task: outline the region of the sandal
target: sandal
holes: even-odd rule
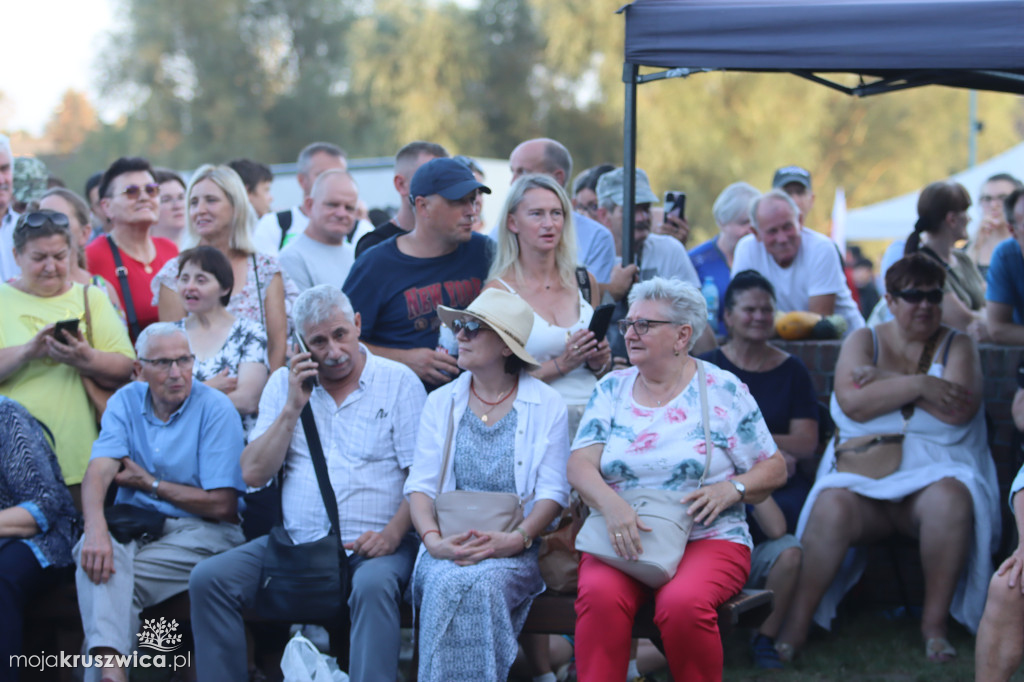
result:
[[[790,663],[794,660],[796,653],[795,648],[790,643],[780,642],[776,641],[774,646],[779,659],[782,663]]]
[[[761,669],[783,669],[783,664],[771,638],[760,633],[755,633],[751,642],[751,648],[754,666]]]
[[[957,651],[946,638],[942,637],[927,638],[926,645],[926,656],[929,661],[940,663],[952,661],[957,655]]]

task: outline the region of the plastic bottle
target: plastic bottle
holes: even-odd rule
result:
[[[711,276],[705,276],[701,290],[707,306],[707,320],[712,329],[717,331],[718,323],[719,298],[720,294],[717,286]]]

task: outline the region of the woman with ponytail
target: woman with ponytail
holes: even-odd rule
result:
[[[961,331],[969,332],[977,341],[988,341],[988,334],[983,321],[985,282],[976,265],[964,251],[954,248],[956,242],[967,239],[968,209],[971,204],[970,196],[963,186],[956,182],[942,181],[930,184],[922,190],[918,202],[918,219],[905,247],[905,255],[919,252],[941,265],[946,272],[945,294],[942,305],[942,322]]]

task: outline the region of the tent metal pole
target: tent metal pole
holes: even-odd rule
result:
[[[624,176],[623,181],[624,203],[622,207],[622,265],[626,266],[633,261],[633,237],[635,226],[635,180],[636,158],[637,80],[639,73],[639,65],[625,62],[623,66],[623,79],[625,85],[624,132],[624,145],[623,162]]]

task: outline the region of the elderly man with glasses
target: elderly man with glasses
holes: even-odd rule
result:
[[[82,485],[84,535],[73,552],[78,562],[76,581],[88,654],[109,657],[87,669],[86,680],[127,681],[127,670],[115,664],[114,655],[130,656],[139,647],[136,638],[141,610],[187,590],[192,568],[203,559],[241,544],[245,540],[238,519],[238,496],[245,491],[239,460],[244,444],[241,423],[230,400],[224,394],[192,379],[193,356],[184,330],[170,323],[156,323],[146,328],[138,338],[136,370],[140,379],[120,389],[109,401]],[[109,485],[119,486],[114,507],[103,508]]]

